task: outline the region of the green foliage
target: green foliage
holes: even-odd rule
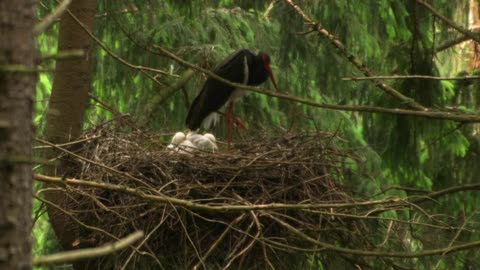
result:
[[[199,1],[99,1],[99,16],[95,33],[109,50],[134,65],[157,68],[180,76],[186,69],[170,59],[146,50],[155,44],[164,47],[186,60],[206,68],[213,68],[225,57],[239,48],[249,48],[268,52],[272,57],[274,72],[281,89],[289,94],[321,102],[336,104],[402,107],[397,100],[385,94],[368,82],[345,81],[341,78],[360,75],[349,62],[338,54],[328,41],[314,33],[298,34],[306,29],[301,18],[283,1],[276,2],[268,17],[264,16],[270,2],[221,0]],[[361,149],[362,162],[346,162],[346,166],[353,174],[344,183],[362,194],[375,194],[388,186],[397,185],[427,189],[438,189],[459,184],[474,183],[480,172],[478,125],[461,125],[447,121],[425,120],[411,117],[334,111],[314,108],[257,94],[249,94],[235,110],[252,126],[259,126],[268,131],[280,126],[286,129],[305,130],[319,129],[339,132],[346,141],[344,147]],[[436,54],[435,48],[458,36],[424,9],[410,1],[387,0],[383,1],[337,1],[298,1],[308,14],[343,42],[347,48],[377,74],[410,74],[451,76],[467,68],[465,59],[461,59],[453,49]],[[159,74],[157,85],[138,71],[120,63],[103,50],[99,48],[94,51],[92,93],[123,113],[130,113],[134,119],[144,115],[146,104],[174,83],[178,78]],[[416,79],[387,82],[406,95],[431,108],[451,108],[471,112],[478,112],[480,83],[422,80]],[[199,74],[184,87],[188,98],[179,90],[156,110],[147,127],[164,132],[183,130],[188,106],[200,89],[205,77]],[[35,121],[41,133],[53,74],[41,74],[38,83]],[[462,25],[468,24],[468,0],[456,1],[442,0],[434,4],[438,10]],[[462,199],[446,199],[438,204],[438,210],[459,208],[458,213],[474,210],[480,199],[469,194]],[[43,54],[56,52],[57,25],[50,30],[38,37],[39,50]],[[88,112],[86,126],[92,126],[112,118],[113,114],[92,103]],[[46,1],[45,8],[39,8],[39,17],[53,8],[53,1]],[[412,251],[422,247],[422,241],[413,239],[410,243]],[[428,269],[429,260],[419,260],[419,268]],[[405,196],[406,192],[390,192],[382,196]],[[36,237],[41,245],[46,238],[37,230]],[[447,269],[453,265],[443,261],[439,269]],[[221,125],[215,132],[221,135],[223,131]],[[465,71],[457,76],[470,75]]]

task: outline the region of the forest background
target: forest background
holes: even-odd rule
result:
[[[36,88],[35,115],[36,137],[52,139],[57,131],[50,131],[49,105],[60,76],[71,85],[83,85],[89,98],[82,116],[81,131],[124,118],[139,129],[158,134],[161,142],[167,143],[172,134],[185,129],[184,122],[190,104],[208,75],[202,71],[211,69],[239,47],[268,52],[281,93],[272,92],[270,82],[244,98],[235,110],[248,125],[248,131],[236,133],[236,139],[271,138],[290,132],[331,132],[341,137],[336,147],[355,150],[359,158],[347,168],[349,173],[338,181],[359,198],[379,199],[420,197],[432,191],[446,191],[426,205],[386,212],[381,215],[393,221],[378,229],[377,239],[380,244],[396,226],[395,220],[407,221],[408,226],[399,239],[403,248],[413,253],[425,250],[441,250],[432,256],[420,256],[415,259],[402,258],[389,264],[394,269],[475,269],[480,267],[478,198],[480,165],[479,114],[478,50],[479,2],[474,0],[450,1],[366,1],[259,1],[204,0],[200,1],[90,1],[80,7],[73,1],[67,12],[89,8],[94,15],[85,25],[71,19],[71,31],[76,31],[83,45],[76,47],[75,36],[66,48],[83,50],[79,59],[88,69],[85,76],[72,77],[58,71],[62,57],[55,62],[42,61]],[[40,257],[60,250],[46,213],[44,201],[36,199],[33,206],[34,257]],[[58,55],[62,42],[62,25],[57,18],[35,38],[39,55]],[[38,1],[36,12],[39,19],[44,19],[61,5],[56,1]],[[214,130],[221,141],[225,137],[223,125]],[[326,266],[321,259],[311,255],[320,262],[310,263],[321,269]],[[35,182],[35,191],[43,188],[43,183]],[[382,269],[377,263],[366,264],[373,268]],[[77,19],[82,23],[82,16],[89,16],[80,12]],[[454,247],[472,244],[459,250]],[[439,225],[421,227],[423,223]],[[46,143],[37,140],[37,147]],[[62,17],[71,15],[64,10]]]

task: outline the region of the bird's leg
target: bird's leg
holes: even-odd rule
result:
[[[228,107],[226,111],[227,130],[227,149],[230,150],[232,137],[233,116],[233,103],[229,103]]]
[[[245,124],[240,117],[236,117],[235,119],[235,123],[243,129],[246,130],[247,128]]]

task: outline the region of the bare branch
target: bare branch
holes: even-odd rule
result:
[[[450,48],[454,46],[462,43],[468,40],[470,40],[470,38],[466,36],[461,36],[461,37],[448,41],[441,45],[436,48],[436,53],[439,53]]]
[[[439,77],[435,76],[419,75],[394,75],[390,76],[383,76],[361,77],[348,77],[342,78],[342,80],[349,81],[373,80],[386,80],[407,79],[419,79],[440,80],[476,80],[480,79],[480,76],[471,76],[449,77]]]
[[[374,76],[374,73],[359,60],[356,56],[349,52],[343,43],[316,22],[311,19],[293,0],[287,0],[287,3],[293,7],[297,12],[304,20],[307,24],[311,26],[311,29],[317,31],[321,35],[327,38],[331,43],[334,46],[339,50],[341,54],[366,76],[369,77]],[[426,110],[428,109],[418,103],[414,100],[402,94],[392,87],[383,83],[379,80],[373,80],[373,84],[392,96],[398,99],[412,108],[419,110]]]
[[[100,104],[103,108],[112,113],[120,119],[121,119],[125,116],[129,116],[126,114],[122,113],[113,107],[109,105],[105,102],[100,99],[94,95],[90,93],[89,92],[89,97],[93,99],[96,102]],[[138,132],[141,132],[141,130],[136,126],[134,122],[129,119],[125,119],[124,123],[125,123],[130,127]]]
[[[69,9],[66,10],[69,14],[80,26],[104,51],[116,60],[125,65],[131,68],[139,71],[145,75],[157,84],[162,85],[152,76],[145,71],[150,71],[161,74],[174,77],[179,77],[178,75],[172,74],[169,72],[158,69],[136,65],[130,63],[122,58],[112,51],[108,49],[108,47],[90,31],[85,26]]]
[[[48,72],[52,72],[55,70],[48,68],[44,68],[33,66],[29,66],[18,64],[12,64],[8,65],[0,65],[0,72],[5,72],[5,73],[9,72],[16,73],[31,73]]]
[[[305,203],[295,204],[272,203],[270,204],[243,205],[221,204],[208,204],[196,203],[192,201],[168,196],[162,194],[156,195],[148,194],[137,189],[125,186],[106,183],[98,181],[90,181],[71,178],[63,179],[59,177],[54,177],[38,174],[34,174],[34,179],[42,182],[63,185],[83,186],[115,191],[137,197],[147,201],[165,203],[169,203],[173,205],[182,206],[188,208],[209,211],[217,211],[221,212],[230,211],[267,210],[278,209],[295,209],[297,210],[323,208],[345,208],[364,207],[369,206],[398,204],[403,202],[403,199],[399,198],[391,198],[380,200],[365,201],[361,202],[310,204]]]
[[[435,199],[448,194],[465,191],[476,191],[480,190],[480,184],[465,184],[467,185],[462,185],[450,187],[448,188],[427,194],[424,196],[420,196],[410,201],[413,203],[420,203],[424,201],[431,200]]]
[[[69,143],[56,144],[56,146],[64,147],[82,143],[95,140],[101,137],[102,136],[94,136],[92,137],[86,138],[68,142]],[[36,146],[32,148],[34,149],[47,149],[54,148],[54,146],[48,145],[42,145],[40,146]]]
[[[478,43],[480,43],[480,36],[476,35],[470,31],[456,24],[456,23],[444,16],[424,0],[417,0],[416,2],[421,5],[428,9],[434,16],[438,18],[451,27],[455,29]]]
[[[41,257],[34,260],[34,265],[37,266],[49,264],[55,264],[75,261],[90,258],[94,258],[103,256],[114,253],[127,247],[142,238],[143,238],[144,234],[142,231],[137,231],[123,238],[118,241],[98,247],[94,248],[87,248],[78,250],[62,252],[55,254]]]
[[[428,108],[424,111],[413,110],[370,106],[337,105],[333,104],[320,103],[307,99],[297,97],[286,94],[276,92],[261,88],[234,83],[224,79],[216,74],[184,60],[167,50],[159,46],[153,46],[161,53],[183,65],[200,71],[217,80],[238,88],[264,94],[270,96],[293,101],[315,107],[337,110],[382,113],[413,116],[429,118],[433,119],[450,120],[461,122],[480,122],[480,114],[475,114],[458,113],[448,112],[434,111]]]
[[[381,88],[400,99],[414,108],[420,111],[412,110],[397,109],[369,106],[360,106],[338,105],[313,102],[313,101],[262,89],[257,87],[252,87],[240,84],[234,83],[224,79],[210,71],[199,67],[188,62],[182,59],[168,51],[158,46],[153,47],[158,50],[163,54],[185,66],[201,71],[211,77],[235,87],[263,94],[293,101],[316,107],[328,109],[347,111],[356,111],[365,112],[384,113],[400,115],[406,115],[444,120],[451,120],[461,122],[480,122],[480,115],[476,114],[457,113],[434,111],[431,109],[421,106],[411,99],[402,95],[392,88],[379,81],[374,82],[377,86]],[[67,11],[79,24],[97,43],[103,49],[116,60],[129,67],[140,71],[157,84],[162,85],[156,79],[145,71],[148,70],[167,75],[173,75],[171,73],[156,69],[133,65],[129,63],[111,51],[95,36],[67,9]],[[365,67],[357,59],[358,68]],[[367,76],[374,75],[367,68]],[[318,29],[330,34],[325,30],[316,25]],[[349,58],[357,60],[354,56],[349,54]],[[341,47],[344,45],[340,43]]]
[[[274,220],[281,225],[294,234],[309,242],[310,242],[319,246],[324,250],[325,249],[341,253],[361,256],[384,257],[416,258],[438,255],[442,255],[469,249],[475,249],[480,247],[480,241],[474,241],[469,243],[445,248],[425,250],[417,252],[390,252],[372,251],[352,249],[339,247],[328,243],[322,242],[310,237],[294,227],[282,220],[273,216],[273,215],[265,213],[265,215]]]
[[[245,215],[246,214],[242,214],[239,216],[234,220],[230,224],[218,238],[217,241],[214,242],[209,249],[197,263],[193,268],[195,270],[199,269],[203,261],[204,263],[213,251],[225,237],[228,234],[232,227],[244,219]]]
[[[45,17],[42,21],[35,25],[34,30],[34,34],[37,35],[43,32],[59,18],[66,10],[68,6],[71,2],[71,0],[63,0],[59,5],[55,11]]]
[[[117,170],[117,169],[110,167],[98,162],[85,158],[70,151],[64,148],[52,143],[39,138],[35,138],[35,140],[45,144],[53,147],[69,155],[77,158],[81,160],[95,165],[108,170],[117,174],[122,175],[140,184],[148,187],[152,190],[156,190],[153,187],[143,181],[142,180],[131,175],[126,172],[122,172]]]
[[[85,54],[84,50],[79,49],[76,49],[72,50],[66,50],[60,51],[54,54],[42,55],[41,57],[41,61],[53,60],[57,60],[62,59],[62,60],[67,59],[73,59],[80,58],[85,56]]]

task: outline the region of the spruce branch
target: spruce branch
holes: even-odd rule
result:
[[[325,37],[330,41],[333,46],[337,48],[342,55],[367,77],[371,77],[375,75],[360,59],[347,50],[344,44],[336,37],[312,19],[301,9],[299,5],[292,0],[286,0],[288,4],[294,8],[298,14],[302,17],[306,24],[310,26],[312,30],[316,31],[321,35]],[[424,111],[429,110],[427,108],[415,101],[415,100],[404,95],[392,87],[384,83],[379,80],[373,80],[374,85],[378,87],[387,93],[396,98],[410,107],[414,109]]]

